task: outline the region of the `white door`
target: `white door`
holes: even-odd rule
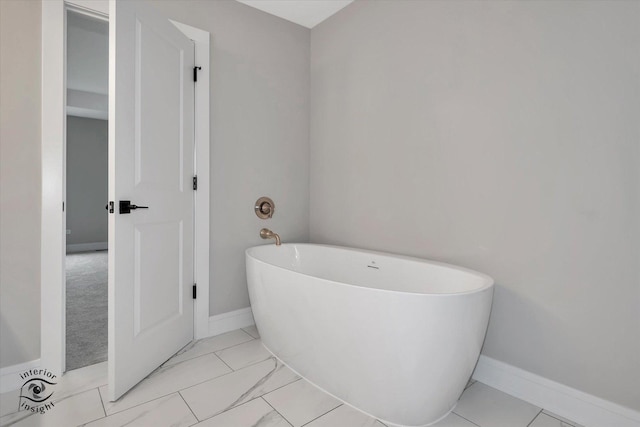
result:
[[[110,0],[109,143],[109,199],[114,202],[114,212],[109,215],[109,319],[108,344],[109,400],[116,400],[186,344],[193,339],[193,220],[194,84],[193,80],[194,46],[167,18],[158,15],[150,1],[117,1]],[[129,201],[140,208],[124,213],[119,206],[122,201]]]

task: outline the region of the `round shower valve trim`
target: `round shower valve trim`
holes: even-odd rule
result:
[[[268,197],[261,197],[255,202],[254,210],[257,216],[262,219],[267,219],[272,217],[274,213],[275,209],[275,205],[272,199]]]

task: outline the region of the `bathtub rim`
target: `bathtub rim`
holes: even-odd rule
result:
[[[485,282],[476,289],[461,292],[439,293],[430,293],[403,291],[397,290],[374,288],[323,278],[267,262],[253,255],[250,251],[270,246],[270,245],[277,249],[280,248],[273,244],[268,244],[258,245],[250,247],[245,250],[245,256],[265,265],[315,279],[339,285],[380,292],[396,294],[403,294],[416,296],[435,297],[453,297],[476,294],[489,290],[493,291],[495,284],[495,280],[490,276],[475,270],[453,264],[422,258],[393,253],[335,245],[308,243],[284,243],[279,247],[286,246],[313,246],[350,251],[374,255],[391,257],[403,260],[435,265],[455,270],[481,278]]]

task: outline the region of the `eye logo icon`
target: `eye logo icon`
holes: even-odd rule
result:
[[[45,380],[36,378],[27,381],[23,386],[23,391],[26,386],[26,392],[21,396],[34,402],[39,403],[44,401],[48,399],[53,393],[46,394],[48,388],[45,384],[54,385],[56,383],[52,383]]]
[[[19,402],[20,410],[28,410],[35,413],[43,414],[48,410],[54,407],[53,401],[49,401],[53,394],[56,383],[54,381],[57,376],[45,369],[32,369],[20,375],[24,382],[20,390]]]

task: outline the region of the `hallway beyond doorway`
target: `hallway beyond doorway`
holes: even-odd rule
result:
[[[84,252],[67,254],[66,259],[66,371],[72,370],[108,360],[107,359],[107,263],[108,251],[100,251]]]

